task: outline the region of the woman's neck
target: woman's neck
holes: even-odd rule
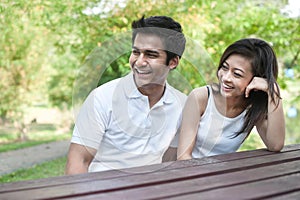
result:
[[[216,93],[215,92],[214,97],[215,104],[219,112],[223,115],[230,118],[233,118],[239,115],[247,108],[248,104],[247,100],[243,97],[233,97],[227,98],[223,97],[220,93]]]

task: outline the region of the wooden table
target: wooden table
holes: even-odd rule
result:
[[[228,199],[232,200],[237,199],[268,199],[272,200],[281,199],[300,199],[300,144],[285,146],[282,152],[278,153],[270,152],[263,149],[251,151],[240,152],[184,161],[169,162],[157,165],[152,165],[122,170],[116,170],[92,173],[70,176],[63,176],[37,180],[16,182],[4,184],[0,184],[0,199],[99,199],[182,199],[186,200],[195,199]]]

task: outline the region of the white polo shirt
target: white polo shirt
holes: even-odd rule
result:
[[[163,154],[169,146],[179,127],[181,119],[181,113],[187,96],[167,84],[163,97],[150,110],[148,97],[143,95],[137,90],[132,73],[126,76],[109,82],[93,90],[86,99],[77,117],[71,142],[94,148],[98,150],[96,155],[89,168],[89,172],[125,168],[160,163],[162,159]]]

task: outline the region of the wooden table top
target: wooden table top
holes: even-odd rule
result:
[[[35,180],[8,183],[0,185],[0,199],[85,199],[176,199],[183,199],[187,200],[194,199],[228,199],[232,200],[237,199],[300,199],[300,144],[288,145],[279,153],[271,152],[264,149],[240,152],[184,161],[168,162],[159,164],[120,170],[114,170],[102,172],[98,172],[69,176],[64,176]]]

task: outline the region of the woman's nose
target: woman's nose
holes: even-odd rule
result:
[[[232,79],[231,73],[228,71],[227,71],[223,73],[223,80],[227,81],[231,81]]]

